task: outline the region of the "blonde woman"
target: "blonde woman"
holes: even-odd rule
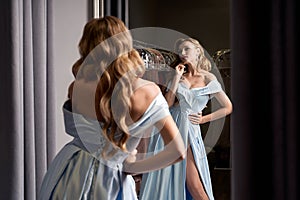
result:
[[[75,200],[84,199],[111,200],[120,199],[137,200],[134,181],[131,175],[138,174],[160,169],[182,160],[185,156],[186,150],[178,129],[169,112],[167,104],[157,85],[152,82],[141,79],[144,69],[144,64],[137,51],[132,48],[132,40],[131,35],[121,20],[112,16],[108,16],[101,18],[93,19],[85,25],[82,37],[79,43],[79,51],[81,56],[73,66],[73,73],[77,79],[69,86],[69,99],[65,102],[63,109],[66,133],[74,137],[74,140],[64,146],[57,155],[51,164],[44,178],[38,198],[42,200],[53,199],[70,199]],[[140,140],[145,134],[151,132],[154,127],[159,129],[166,147],[160,154],[141,160],[136,159],[136,148]]]
[[[188,147],[187,153],[187,157],[184,161],[160,170],[143,175],[141,187],[141,200],[155,199],[156,200],[184,200],[188,199],[201,200],[212,200],[214,199],[208,162],[199,124],[206,123],[224,117],[232,112],[232,103],[222,88],[215,75],[210,72],[211,68],[211,63],[205,55],[204,50],[198,41],[192,38],[179,39],[175,44],[175,50],[179,55],[181,62],[175,68],[175,74],[168,87],[165,97],[170,107],[170,111],[181,133],[185,143]],[[222,107],[206,115],[202,115],[202,111],[206,106],[208,102],[212,98],[216,98]],[[159,152],[163,146],[163,142],[160,137],[158,140],[151,140],[149,147],[156,147],[148,151]]]

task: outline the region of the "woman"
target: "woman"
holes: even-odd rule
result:
[[[79,43],[79,50],[81,57],[73,66],[73,70],[76,80],[70,85],[68,98],[63,107],[66,133],[74,137],[72,142],[65,145],[56,156],[44,177],[39,196],[40,200],[53,199],[92,199],[111,200],[120,199],[137,200],[135,184],[131,174],[148,172],[162,168],[184,159],[186,150],[176,125],[169,112],[167,103],[156,84],[140,78],[144,71],[144,64],[137,51],[132,48],[132,39],[130,34],[122,21],[114,16],[107,16],[102,18],[93,19],[85,25],[82,37]],[[136,148],[141,138],[152,131],[153,127],[159,129],[167,148],[160,154],[141,160],[136,159]]]
[[[154,172],[147,173],[143,175],[141,189],[141,200],[155,199],[158,200],[181,200],[186,199],[203,200],[214,200],[211,182],[209,167],[205,149],[201,135],[201,130],[199,124],[206,123],[224,117],[232,112],[232,103],[213,74],[209,72],[211,69],[211,63],[204,54],[204,50],[198,41],[192,38],[180,39],[175,43],[175,50],[179,55],[182,62],[175,67],[175,75],[169,85],[165,97],[170,107],[170,112],[179,128],[185,143],[188,144],[187,157],[184,161]],[[209,100],[213,97],[217,99],[221,106],[220,108],[206,115],[202,115],[202,111],[206,106]],[[163,146],[163,142],[159,136],[158,139],[151,138],[148,151],[160,152]]]

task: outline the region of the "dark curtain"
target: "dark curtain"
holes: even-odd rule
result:
[[[124,22],[127,27],[129,27],[129,0],[103,0],[104,2],[104,16],[106,16],[110,15],[115,16],[119,18]]]
[[[35,199],[48,164],[53,158],[55,151],[55,127],[54,98],[53,77],[52,54],[52,0],[19,0],[15,1],[7,0],[2,0],[0,8],[0,21],[1,27],[0,36],[1,40],[0,51],[0,58],[1,62],[0,73],[0,151],[1,151],[0,158],[0,199],[7,200]]]
[[[231,0],[231,7],[232,84],[232,99],[234,106],[234,110],[232,114],[233,169],[232,184],[232,199],[237,200],[269,199],[276,200],[295,200],[300,199],[299,182],[299,122],[299,99],[300,93],[298,85],[299,67],[297,63],[299,54],[299,20],[298,16],[299,8],[299,1],[293,0],[269,0],[265,1],[247,0]]]

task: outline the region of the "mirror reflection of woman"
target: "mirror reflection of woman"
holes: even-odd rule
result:
[[[175,74],[169,85],[165,97],[168,103],[172,115],[180,131],[185,142],[188,146],[187,157],[183,162],[177,163],[160,171],[147,173],[143,177],[140,196],[142,200],[153,199],[170,200],[168,199],[177,200],[191,199],[198,200],[213,200],[214,198],[208,162],[205,148],[201,134],[201,130],[199,124],[202,124],[219,119],[232,113],[232,104],[229,98],[223,90],[215,75],[210,72],[211,68],[211,63],[205,55],[204,50],[198,41],[192,38],[178,39],[175,44],[175,50],[179,55],[182,62],[175,67]],[[206,106],[208,102],[212,98],[216,98],[222,107],[206,115],[202,115],[202,111]],[[154,149],[149,149],[149,151],[159,152],[163,146],[163,141],[159,138],[156,140],[151,140],[149,147],[155,146]]]

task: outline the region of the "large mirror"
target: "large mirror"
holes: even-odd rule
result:
[[[230,81],[231,83],[230,71],[231,67],[230,62],[230,0],[191,0],[187,1],[173,0],[166,0],[162,1],[156,0],[135,0],[115,1],[93,0],[94,8],[93,12],[98,16],[111,14],[114,15],[119,15],[131,30],[146,27],[159,27],[173,30],[197,39],[201,43],[216,66],[215,73],[219,75],[226,93],[230,96]],[[211,170],[212,184],[216,200],[229,200],[231,187],[231,157],[230,116],[227,116],[223,124],[221,136],[216,139],[213,147],[209,147],[208,158]],[[209,123],[201,127],[203,131],[203,139],[209,132]]]

